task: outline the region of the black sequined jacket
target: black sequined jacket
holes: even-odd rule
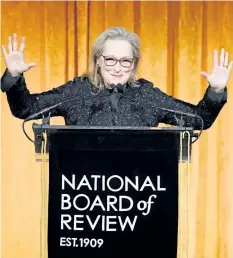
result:
[[[1,79],[1,90],[6,93],[11,111],[14,116],[21,119],[25,119],[30,115],[55,104],[65,100],[74,99],[65,103],[50,111],[52,116],[60,116],[64,117],[66,125],[114,126],[156,126],[160,123],[175,125],[179,125],[179,121],[185,122],[185,126],[197,129],[201,129],[201,120],[197,118],[183,116],[182,120],[180,116],[164,110],[160,110],[159,107],[195,114],[201,117],[204,122],[204,129],[209,128],[214,122],[227,100],[227,88],[221,93],[217,93],[208,87],[201,101],[196,105],[176,99],[162,92],[159,88],[153,87],[154,84],[144,79],[138,79],[140,87],[133,87],[127,84],[116,90],[105,89],[96,94],[96,89],[88,80],[82,77],[76,77],[72,80],[58,87],[46,92],[31,94],[27,88],[23,75],[18,77],[12,77],[7,68]]]

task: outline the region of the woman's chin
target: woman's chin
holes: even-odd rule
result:
[[[114,85],[121,83],[119,84],[124,84],[125,83],[125,79],[116,77],[115,78],[111,78],[110,83],[109,82],[110,86],[112,84],[116,84]]]

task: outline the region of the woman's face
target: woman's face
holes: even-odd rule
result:
[[[108,87],[112,84],[119,84],[117,83],[125,84],[129,79],[132,72],[134,68],[134,64],[133,53],[131,45],[127,41],[123,40],[107,40],[105,43],[102,55],[98,60],[97,63],[100,67],[100,72],[102,77],[104,81],[105,86]]]

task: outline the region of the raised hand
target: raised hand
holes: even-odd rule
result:
[[[214,50],[214,66],[212,71],[210,74],[206,72],[202,71],[201,73],[207,80],[211,88],[217,92],[222,92],[224,89],[229,79],[231,70],[233,65],[233,61],[230,62],[229,67],[228,64],[228,53],[227,51],[226,53],[224,48],[221,49],[220,59],[218,62],[218,51],[216,50]]]
[[[10,72],[13,77],[18,76],[36,65],[36,63],[34,62],[26,64],[24,60],[24,59],[25,37],[23,37],[18,51],[17,48],[18,44],[17,39],[17,35],[15,34],[13,34],[13,41],[11,36],[8,37],[8,46],[9,52],[8,54],[4,46],[2,44],[2,49],[4,56],[5,62],[9,72]]]

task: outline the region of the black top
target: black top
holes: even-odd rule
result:
[[[227,100],[227,88],[221,93],[217,93],[208,87],[202,100],[196,105],[191,104],[174,98],[166,94],[156,87],[150,82],[144,79],[138,79],[140,87],[133,87],[127,84],[114,90],[110,89],[105,89],[98,93],[95,87],[89,82],[88,78],[82,77],[76,77],[71,81],[49,91],[35,94],[31,94],[27,88],[23,75],[18,77],[12,77],[7,68],[1,79],[1,90],[6,93],[10,108],[13,115],[21,119],[25,119],[30,115],[39,111],[45,108],[69,99],[76,99],[59,106],[51,111],[51,116],[60,116],[64,117],[66,125],[111,126],[150,126],[148,127],[156,126],[160,123],[178,125],[176,118],[180,119],[179,115],[174,116],[173,113],[159,110],[158,107],[161,107],[194,114],[201,116],[204,122],[204,129],[209,128],[213,123]],[[200,119],[196,118],[184,117],[185,126],[200,130],[201,124]]]

